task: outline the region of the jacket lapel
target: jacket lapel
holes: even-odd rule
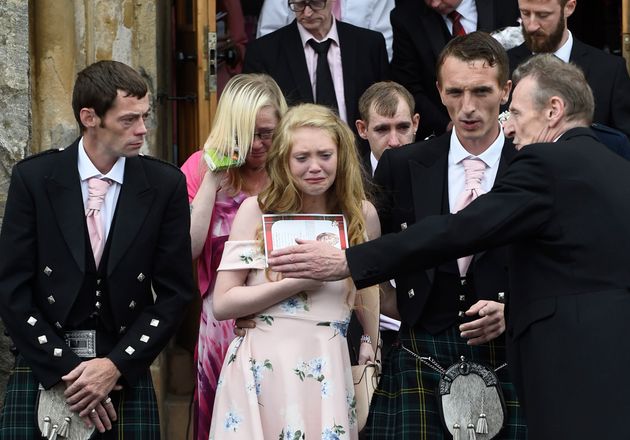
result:
[[[450,136],[447,135],[440,138],[430,145],[420,143],[414,147],[418,149],[418,154],[416,158],[409,161],[409,170],[411,178],[412,194],[416,221],[428,216],[442,214],[442,203],[444,195],[444,182],[447,171],[447,164]],[[425,270],[430,282],[433,283],[435,272],[435,268],[430,268]]]
[[[355,58],[360,51],[358,48],[358,41],[356,41],[353,34],[350,31],[349,33],[345,23],[337,21],[337,30],[339,37],[343,76],[344,90],[344,95],[346,106],[347,117],[351,117],[348,103],[358,102],[360,96],[356,96],[356,87],[350,87],[356,75],[357,66],[361,61]],[[354,121],[349,121],[349,123],[354,123]]]
[[[430,44],[433,53],[436,59],[438,58],[442,50],[449,40],[446,37],[447,32],[446,26],[441,16],[427,6],[422,1],[422,7],[420,15],[420,19],[422,22],[422,26],[425,30],[426,34],[431,36],[431,38],[424,38],[417,34],[418,38],[422,40],[420,45]]]
[[[493,187],[494,187],[501,177],[502,177],[510,163],[515,156],[517,152],[511,139],[507,138],[506,137],[502,151],[498,168],[497,173]]]
[[[112,233],[109,258],[107,266],[108,274],[110,276],[138,234],[149,212],[155,196],[155,189],[148,183],[141,158],[135,158],[127,158],[125,164],[124,181],[119,196],[116,209],[116,217]]]
[[[494,187],[500,179],[505,173],[510,163],[516,154],[517,152],[511,139],[506,138],[503,146],[496,177],[493,186]],[[476,261],[483,257],[487,251],[483,250],[476,253],[473,257],[473,261]]]
[[[56,220],[62,235],[75,261],[81,272],[85,271],[85,247],[86,243],[85,226],[85,215],[78,168],[78,140],[60,154],[58,163],[51,174],[47,179],[46,188]]]
[[[412,194],[414,205],[415,216],[418,220],[427,216],[441,214],[444,188],[444,180],[447,169],[448,145],[444,145],[441,141],[429,147],[421,144],[415,147],[420,150],[416,160],[409,160],[409,170],[411,177]],[[448,135],[445,138],[448,143]]]
[[[296,19],[288,27],[287,31],[288,35],[283,45],[283,48],[290,72],[300,97],[302,101],[314,102],[314,98],[308,72],[304,50],[302,46],[302,41],[298,29]]]
[[[586,46],[578,40],[574,38],[573,40],[573,44],[570,56],[570,61],[578,65],[582,70],[584,74],[587,79],[589,78],[590,62]]]

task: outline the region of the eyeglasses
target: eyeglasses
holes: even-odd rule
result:
[[[305,0],[303,1],[289,1],[289,5],[290,9],[294,12],[303,12],[307,5],[314,11],[321,10],[325,8],[327,0]]]
[[[273,135],[273,130],[268,130],[270,131],[255,132],[254,135],[254,139],[259,139],[262,141],[266,141],[271,140]]]

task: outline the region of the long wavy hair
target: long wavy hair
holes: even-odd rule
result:
[[[274,109],[276,116],[280,121],[287,109],[286,101],[277,83],[269,76],[265,74],[239,74],[231,78],[226,85],[219,100],[211,131],[203,147],[205,151],[214,150],[222,156],[231,157],[237,152],[238,156],[244,160],[248,154],[253,143],[257,114],[263,107],[270,107]],[[241,172],[242,166],[228,169],[227,176],[227,184],[234,194],[240,192],[244,184]],[[206,161],[200,161],[205,165]]]
[[[300,213],[303,209],[302,195],[290,170],[289,160],[293,144],[293,135],[297,129],[306,127],[324,130],[337,146],[337,167],[336,178],[327,193],[327,205],[332,213],[341,213],[346,217],[350,245],[361,243],[366,240],[366,224],[361,205],[366,198],[359,159],[355,143],[354,135],[347,125],[331,110],[325,107],[313,104],[302,104],[290,109],[281,120],[275,131],[272,145],[267,157],[266,168],[271,182],[258,196],[259,207],[263,213]]]

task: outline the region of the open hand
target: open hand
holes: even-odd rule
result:
[[[282,273],[285,277],[298,278],[305,278],[326,281],[333,281],[345,278],[350,275],[344,251],[320,241],[295,239],[298,245],[272,251],[270,256],[267,261],[271,269],[276,272]]]

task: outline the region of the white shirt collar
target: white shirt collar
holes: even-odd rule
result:
[[[569,62],[572,49],[573,41],[572,35],[570,31],[568,31],[568,38],[564,45],[561,46],[554,54],[559,58],[566,63],[568,63]]]
[[[450,144],[449,161],[453,164],[457,164],[465,159],[475,157],[483,161],[489,169],[496,166],[500,159],[505,139],[504,133],[500,127],[499,134],[495,140],[484,152],[477,156],[474,156],[465,149],[457,137],[455,127],[454,127],[451,135]]]
[[[474,18],[476,22],[477,16],[477,8],[475,2],[472,0],[463,0],[460,4],[456,9],[459,14],[465,19],[471,20]]]
[[[477,29],[478,21],[478,13],[475,1],[471,0],[463,0],[455,10],[462,16],[461,23],[467,33],[473,32]],[[452,31],[452,23],[446,14],[442,14],[443,19],[447,25],[449,31]]]
[[[373,153],[374,152],[370,152],[370,159],[372,171],[372,175],[373,177],[378,164],[378,161]]]
[[[327,35],[324,36],[322,40],[318,40],[309,32],[298,22],[297,23],[298,29],[303,46],[304,47],[308,46],[307,42],[312,39],[318,42],[326,41],[328,39],[332,39],[334,43],[338,46],[340,46],[339,42],[339,38],[336,25],[336,20],[333,15],[332,20],[333,20],[332,25]]]
[[[85,150],[83,143],[83,138],[81,138],[78,145],[78,169],[81,181],[84,181],[92,177],[105,177],[122,185],[124,178],[125,157],[121,157],[120,156],[110,171],[105,176],[97,169],[89,158]]]

